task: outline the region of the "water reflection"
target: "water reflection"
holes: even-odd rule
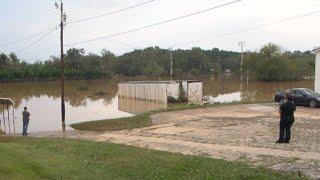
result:
[[[88,100],[98,100],[103,99],[106,104],[110,103],[110,100],[116,96],[117,92],[117,82],[112,80],[92,80],[90,81],[66,81],[65,86],[65,99],[70,105],[75,106],[85,106]],[[60,82],[57,81],[53,82],[44,82],[10,83],[0,83],[0,97],[10,97],[15,103],[15,107],[19,107],[23,100],[28,100],[34,98],[40,98],[44,96],[47,96],[54,99],[60,99]],[[102,91],[107,94],[103,96],[95,96],[94,93]],[[77,90],[81,86],[85,86],[89,88],[88,90]]]
[[[119,110],[130,113],[137,114],[150,111],[167,108],[167,104],[161,103],[162,102],[148,101],[135,99],[129,98],[120,97],[118,98],[119,100],[118,104],[119,106]]]
[[[204,80],[204,84],[203,88],[205,97],[206,95],[215,102],[219,102],[221,103],[226,102],[230,102],[231,100],[238,101],[250,101],[255,102],[268,101],[272,101],[274,96],[277,91],[297,87],[301,87],[305,88],[314,89],[314,81],[310,80],[303,81],[285,82],[260,82],[252,81],[240,83],[239,79],[237,77],[229,78],[225,78],[217,78],[213,80]]]
[[[0,105],[3,106],[0,108],[2,108],[0,112],[1,113],[0,120],[0,130],[7,133],[8,134],[15,134],[16,128],[15,129],[14,112],[14,107],[13,109],[12,104],[5,104],[7,103],[2,101]]]
[[[29,131],[32,132],[58,130],[62,129],[61,123],[60,106],[60,93],[59,82],[39,82],[37,83],[0,83],[0,97],[9,97],[13,99],[15,103],[15,112],[16,110],[15,120],[18,134],[21,132],[22,126],[22,115],[23,107],[27,106],[31,114],[30,121]],[[107,119],[132,116],[132,114],[124,112],[118,110],[117,85],[117,81],[97,80],[92,81],[66,81],[66,91],[65,95],[66,103],[66,125],[74,123],[92,120]],[[76,88],[80,86],[86,86],[90,89],[86,91],[80,91]],[[103,91],[106,95],[95,95],[95,92]],[[9,132],[7,128],[5,132]],[[70,128],[66,127],[67,131]],[[0,111],[2,114],[2,108]]]
[[[210,96],[206,97],[209,99],[207,101],[210,103],[228,103],[237,101],[241,101],[241,92],[234,92],[236,93],[222,94],[221,94],[216,97]]]

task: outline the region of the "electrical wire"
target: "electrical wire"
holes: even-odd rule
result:
[[[112,41],[119,44],[129,47],[133,49],[137,49],[142,48],[137,46],[139,45],[133,45],[128,43],[124,43],[124,42],[112,39],[111,39],[106,40],[110,43],[110,41]],[[81,29],[76,28],[72,26],[68,25],[67,27],[73,29],[77,32],[81,32],[80,33],[88,35],[88,34],[94,36],[94,37],[98,37],[99,36],[90,32],[84,31]],[[64,46],[68,46],[70,45],[66,45]],[[72,47],[71,45],[70,47]]]
[[[5,43],[6,44],[1,44],[0,47],[4,47],[14,44],[30,39],[34,37],[36,37],[48,31],[49,30],[54,30],[58,27],[56,25],[54,28],[46,29],[48,30],[44,31],[30,35],[23,38],[19,39],[9,42]]]
[[[133,5],[134,6],[131,6],[121,9],[109,12],[99,15],[87,18],[85,18],[69,22],[68,24],[72,24],[86,21],[91,21],[89,20],[100,18],[102,17],[111,15],[119,13],[132,9],[148,4],[153,2],[157,0],[149,0],[147,1]]]
[[[157,26],[164,24],[182,19],[200,14],[210,11],[227,6],[241,1],[243,0],[236,0],[226,3],[222,4],[212,7],[203,10],[197,11],[192,13],[177,17],[166,20],[156,23],[144,26],[126,31],[112,34],[96,38],[83,41],[76,42],[71,45],[73,46],[79,44],[81,44],[91,42],[108,38],[122,35],[138,31],[149,28]]]
[[[285,22],[290,21],[301,18],[314,15],[315,14],[320,13],[320,10],[316,10],[318,11],[314,11],[307,13],[295,16],[283,19],[270,23],[267,23],[263,24],[250,28],[247,29],[234,32],[228,33],[223,34],[223,36],[225,36],[241,33],[251,31],[257,29],[263,28],[264,27],[273,25],[278,24]]]
[[[249,28],[238,31],[221,34],[220,34],[215,37],[220,37],[229,36],[231,35],[243,33],[256,30],[257,29],[263,28],[269,26],[275,25],[276,24],[280,24],[285,22],[290,21],[297,19],[299,19],[305,17],[311,16],[315,14],[320,13],[320,10],[316,10],[318,11],[314,11],[295,16],[282,19],[274,22],[268,23],[263,24],[259,25]],[[177,43],[171,46],[172,47],[174,47],[178,45],[187,44],[191,43],[200,42],[204,40],[208,40],[208,38],[204,38],[206,39],[199,39],[194,41],[190,41],[182,43]],[[210,40],[212,40],[211,38]]]
[[[25,47],[20,49],[16,51],[15,52],[15,53],[19,53],[33,46],[38,43],[53,32],[53,31],[57,29],[55,28],[53,29],[52,29],[38,39]]]

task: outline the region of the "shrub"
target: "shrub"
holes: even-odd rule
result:
[[[181,103],[189,101],[188,100],[186,96],[186,94],[183,88],[182,83],[180,83],[179,88],[179,93],[178,102]]]
[[[257,71],[257,76],[258,80],[265,81],[279,81],[296,80],[298,79],[296,67],[294,62],[291,60],[281,56],[277,57],[274,57],[262,59],[258,66]]]
[[[179,101],[175,98],[171,96],[170,95],[167,99],[168,103],[178,103]]]

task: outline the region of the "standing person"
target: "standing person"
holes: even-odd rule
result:
[[[24,111],[22,112],[23,120],[23,130],[22,134],[23,136],[27,136],[28,134],[27,132],[30,119],[30,114],[27,110],[27,107],[24,107]]]
[[[280,129],[279,138],[277,142],[278,143],[289,143],[290,141],[291,132],[291,128],[294,122],[294,112],[296,111],[296,107],[293,101],[293,97],[290,93],[286,93],[285,97],[286,101],[281,105],[279,109],[280,117]]]

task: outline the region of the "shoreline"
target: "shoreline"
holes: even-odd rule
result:
[[[198,109],[202,109],[214,107],[225,106],[244,104],[276,104],[275,102],[267,101],[256,102],[246,101],[239,101],[241,102],[222,103],[204,104],[202,105],[189,103],[177,104],[169,104],[168,108],[137,114],[135,116],[123,118],[109,119],[95,120],[78,123],[68,125],[75,130],[86,131],[114,131],[128,129],[132,129],[152,126],[151,116],[160,113],[167,112],[171,112],[185,110]]]

